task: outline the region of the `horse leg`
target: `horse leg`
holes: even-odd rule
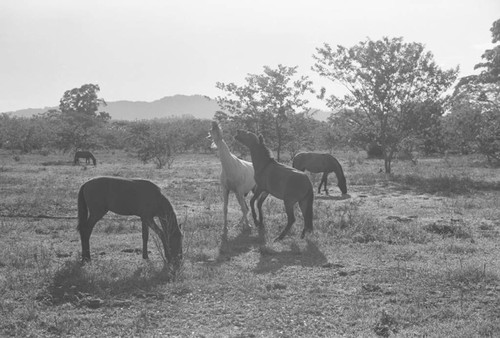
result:
[[[330,195],[329,194],[327,186],[327,178],[329,173],[328,172],[324,172],[322,178],[322,182],[324,182],[324,190],[326,195]]]
[[[242,213],[243,214],[241,219],[239,223],[243,223],[243,227],[244,229],[249,228],[248,220],[247,215],[249,210],[246,202],[245,199],[244,195],[240,194],[241,193],[236,193],[236,197],[238,202],[240,205]]]
[[[266,199],[269,194],[268,192],[264,191],[260,194],[259,199],[257,205],[258,206],[259,214],[259,221],[261,225],[262,227],[263,225],[263,218],[262,205]]]
[[[260,224],[258,224],[257,216],[255,210],[255,200],[260,196],[258,195],[257,194],[257,188],[253,193],[253,195],[250,201],[251,210],[253,221],[254,219],[254,224],[259,227],[260,227]]]
[[[324,173],[321,179],[320,183],[318,187],[318,194],[322,193],[321,192],[321,188],[324,182]]]
[[[143,243],[142,254],[143,259],[148,259],[148,252],[147,245],[149,237],[149,231],[148,222],[144,219],[141,218],[142,228],[142,239]]]
[[[229,196],[230,190],[224,187],[223,188],[223,210],[224,224],[224,228],[227,228],[227,224],[228,206]]]
[[[82,262],[91,261],[90,252],[90,246],[89,242],[91,234],[95,225],[107,212],[105,209],[104,211],[95,212],[95,211],[91,212],[89,219],[83,224],[80,224],[79,229],[81,241],[82,249]]]
[[[299,202],[299,206],[301,210],[303,216],[304,222],[304,226],[303,231],[300,238],[304,238],[306,233],[308,232],[312,232],[313,230],[312,217],[313,219],[313,197],[309,195],[304,199],[300,201]]]
[[[262,196],[265,201],[265,199],[266,194],[264,197],[265,192],[257,187],[255,187],[253,191],[253,195],[250,201],[251,211],[254,222],[254,223],[257,227],[261,227],[263,225],[262,220],[262,214],[261,207],[263,200],[261,203],[261,200]],[[255,201],[258,200],[259,216],[260,220],[257,220],[257,216],[255,210]]]
[[[293,211],[294,203],[293,203],[289,201],[285,201],[285,209],[288,219],[288,221],[286,226],[281,233],[275,240],[276,241],[283,239],[288,232],[295,221],[294,210]]]
[[[264,227],[263,226],[263,218],[262,205],[269,193],[260,189],[257,188],[254,193],[254,195],[251,200],[252,214],[254,221],[255,225],[260,228]],[[257,206],[259,213],[259,220],[257,220],[257,216],[255,211],[254,204],[255,200],[259,200],[257,202]]]

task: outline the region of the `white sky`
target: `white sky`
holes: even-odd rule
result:
[[[279,64],[298,67],[298,74],[310,76],[318,86],[326,85],[327,91],[332,92],[333,84],[325,80],[321,81],[311,69],[316,48],[326,43],[350,47],[369,38],[376,40],[384,36],[403,37],[405,42],[421,42],[433,53],[439,66],[447,69],[460,65],[462,76],[474,73],[473,66],[481,61],[481,56],[485,49],[492,46],[490,29],[494,20],[500,19],[500,0],[203,0],[43,0],[0,0],[0,112],[29,108],[56,106],[65,91],[89,83],[97,84],[101,87],[100,96],[107,101],[127,100],[140,101],[153,101],[166,96],[200,94],[212,97],[224,94],[214,86],[217,81],[244,85],[247,74],[261,74],[265,65],[275,68]]]

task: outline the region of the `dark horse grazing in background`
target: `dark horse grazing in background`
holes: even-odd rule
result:
[[[132,215],[139,216],[142,222],[143,258],[148,259],[147,245],[150,227],[157,233],[162,243],[166,258],[175,268],[179,268],[182,258],[182,234],[173,208],[169,201],[162,193],[158,186],[147,180],[110,177],[98,177],[88,181],[81,186],[78,196],[78,230],[80,234],[82,247],[82,261],[90,261],[90,253],[89,238],[96,223],[109,211],[122,215]],[[161,228],[154,222],[154,217],[158,217],[161,224]]]
[[[338,186],[344,196],[347,192],[346,179],[342,167],[336,158],[327,153],[301,152],[296,155],[293,159],[292,166],[297,169],[303,171],[307,170],[313,173],[323,173],[321,181],[318,187],[318,195],[321,191],[321,187],[324,183],[324,191],[328,196],[327,179],[329,172],[333,172],[337,175]]]
[[[85,158],[86,160],[86,164],[89,164],[91,159],[95,167],[97,161],[93,154],[89,151],[77,151],[75,154],[74,159],[74,163],[75,165],[80,162],[79,161],[80,158]]]
[[[247,131],[238,130],[235,139],[249,148],[253,164],[255,179],[257,186],[256,190],[252,199],[259,198],[258,207],[260,214],[260,220],[257,222],[255,213],[252,213],[255,223],[263,227],[263,219],[261,207],[263,201],[269,193],[275,197],[284,201],[285,208],[288,219],[287,225],[282,232],[275,240],[281,240],[287,234],[295,220],[294,209],[294,205],[298,203],[303,215],[304,221],[304,227],[301,236],[302,239],[307,232],[313,232],[313,206],[314,194],[312,185],[310,179],[306,174],[291,167],[278,163],[271,155],[269,149],[265,146],[264,141],[262,136],[257,137],[255,134]]]

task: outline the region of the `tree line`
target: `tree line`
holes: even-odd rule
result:
[[[333,150],[342,147],[364,148],[370,155],[384,158],[386,173],[391,173],[391,162],[397,154],[410,156],[416,152],[431,154],[450,152],[462,154],[481,153],[490,161],[500,162],[500,33],[500,19],[493,23],[491,31],[495,47],[484,52],[476,68],[481,70],[480,74],[458,79],[459,68],[443,69],[435,63],[433,55],[420,43],[407,43],[401,38],[384,38],[375,41],[368,39],[350,47],[324,45],[316,49],[312,70],[335,84],[340,84],[344,91],[329,94],[328,88],[315,89],[314,84],[309,78],[298,73],[298,67],[279,65],[275,68],[265,66],[262,74],[248,74],[243,85],[217,82],[216,86],[223,94],[215,99],[220,107],[214,117],[224,128],[227,142],[242,153],[246,151],[230,138],[239,127],[262,134],[279,160],[286,154],[291,157],[301,150]],[[113,121],[107,113],[99,110],[107,105],[104,99],[98,97],[99,85],[86,84],[81,87],[66,91],[60,101],[59,108],[30,118],[12,117],[6,114],[0,115],[0,144],[2,148],[27,152],[46,149],[64,151],[104,148],[133,150],[143,162],[154,161],[159,168],[170,164],[174,154],[189,151],[207,151],[211,143],[206,137],[211,121],[186,117],[143,121]],[[317,121],[306,95],[313,95],[325,101],[332,112],[327,121]]]

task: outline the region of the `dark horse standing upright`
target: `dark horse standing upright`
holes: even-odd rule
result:
[[[93,154],[89,151],[77,151],[75,154],[74,159],[74,163],[75,165],[80,162],[79,161],[80,158],[85,158],[86,162],[86,164],[90,164],[90,160],[92,160],[94,166],[96,166],[96,159]]]
[[[96,223],[109,211],[122,215],[132,215],[139,216],[142,222],[143,258],[148,259],[147,245],[150,227],[157,233],[162,243],[166,258],[175,268],[179,267],[182,259],[182,234],[173,208],[170,202],[161,192],[160,188],[150,181],[138,179],[129,179],[113,177],[98,177],[88,181],[81,186],[78,196],[78,229],[81,239],[83,261],[90,260],[90,251],[89,238]],[[161,228],[154,222],[154,217],[158,217],[161,224]]]
[[[328,196],[327,179],[329,172],[334,172],[337,177],[338,186],[343,195],[347,194],[347,190],[346,179],[342,167],[336,158],[327,153],[301,152],[296,155],[293,159],[292,166],[297,169],[303,171],[307,170],[313,173],[323,173],[321,181],[318,187],[318,195],[321,191],[321,187],[324,183],[324,191]]]
[[[294,205],[298,203],[303,215],[304,221],[304,226],[301,237],[304,238],[305,234],[313,231],[313,206],[314,194],[312,185],[310,180],[306,174],[291,167],[278,163],[271,155],[269,149],[265,146],[264,141],[262,136],[257,137],[255,134],[247,131],[238,130],[235,139],[249,148],[253,164],[255,179],[257,186],[256,190],[252,199],[259,198],[258,207],[260,214],[260,219],[257,223],[255,212],[252,213],[255,223],[262,227],[263,218],[261,207],[264,199],[269,193],[275,197],[284,201],[285,208],[288,219],[287,225],[276,240],[281,240],[287,234],[295,220],[294,209]]]

